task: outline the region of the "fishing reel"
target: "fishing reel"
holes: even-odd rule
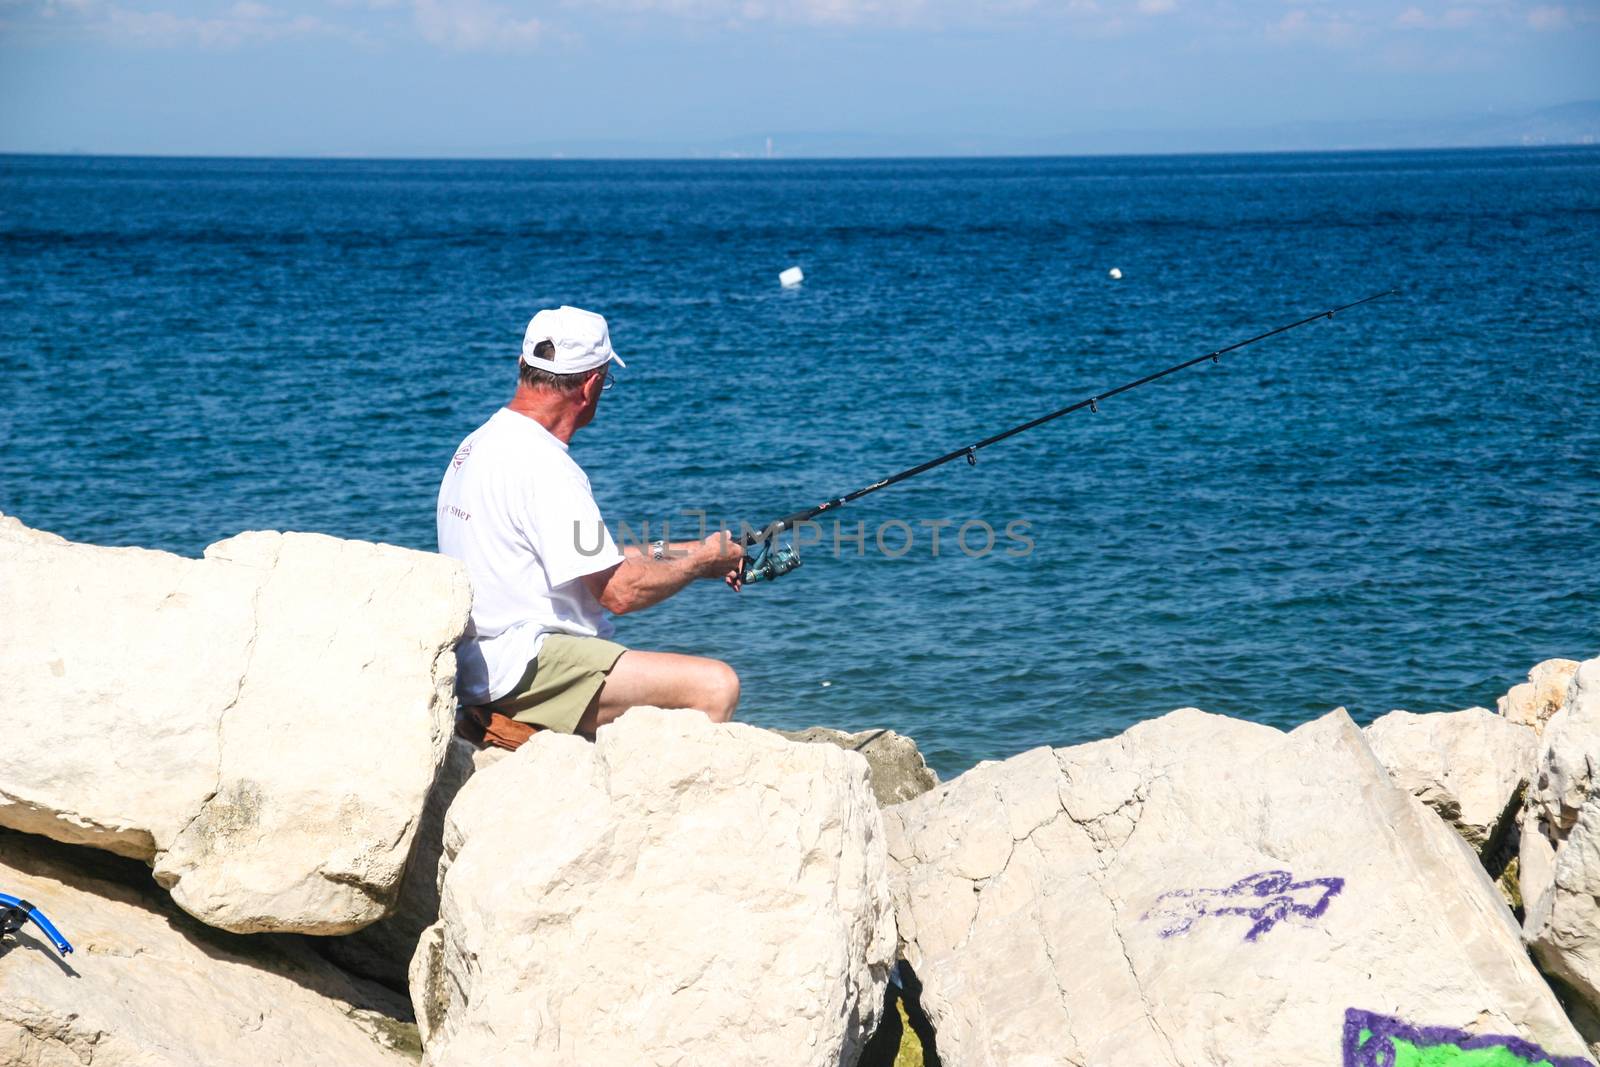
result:
[[[743,566],[742,579],[744,583],[775,580],[800,566],[801,560],[796,549],[789,545],[778,545],[775,539],[769,539],[746,546],[747,550],[760,546],[754,552],[747,551]]]

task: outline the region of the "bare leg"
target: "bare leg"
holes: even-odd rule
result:
[[[714,722],[725,722],[731,719],[739,698],[739,678],[730,666],[715,659],[669,653],[629,650],[622,655],[610,672],[595,701],[580,720],[575,732],[591,737],[598,727],[614,720],[631,707],[645,705],[673,708],[694,708],[702,711]]]

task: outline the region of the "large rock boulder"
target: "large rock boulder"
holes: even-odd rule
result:
[[[1061,750],[1036,749],[1001,763],[985,763],[917,800],[885,810],[900,930],[947,1067],[1066,1064],[1362,1066],[1417,1061],[1415,1049],[1542,1047],[1552,1057],[1579,1057],[1585,1047],[1524,952],[1512,917],[1465,842],[1391,779],[1343,709],[1291,732],[1187,709],[1138,725],[1117,738]]]
[[[342,1067],[405,1067],[415,1061],[402,1050],[405,1027],[388,1015],[405,1007],[383,1001],[386,991],[350,980],[295,938],[245,938],[211,929],[181,913],[151,882],[148,871],[130,862],[0,830],[0,891],[26,898],[45,911],[76,949],[62,960],[31,925],[0,944],[0,1062],[10,1067],[197,1067],[305,1067],[312,1064],[338,1064]],[[127,866],[143,877],[142,889],[121,869]]]
[[[881,807],[911,800],[938,785],[937,775],[927,764],[916,744],[911,738],[883,728],[852,733],[819,726],[814,726],[798,731],[773,731],[794,742],[828,744],[859,753],[868,761],[874,795]]]
[[[0,663],[9,731],[0,752],[0,825],[146,860],[182,908],[209,924],[236,931],[348,932],[376,920],[391,908],[423,803],[445,752],[453,721],[454,644],[465,625],[471,594],[461,567],[438,555],[311,534],[246,533],[210,546],[201,561],[148,550],[76,545],[0,516],[0,584],[6,595]]]
[[[698,712],[637,708],[599,731],[596,743],[547,732],[466,783],[447,816],[440,922],[427,931],[413,963],[411,989],[429,1063],[436,1066],[775,1063],[834,1067],[852,1063],[876,1026],[895,947],[881,820],[864,759],[830,745],[796,745],[752,726],[712,724]]]
[[[1572,678],[1579,665],[1578,661],[1567,659],[1552,659],[1540,663],[1530,670],[1527,682],[1515,685],[1496,702],[1499,714],[1511,722],[1531,727],[1537,733],[1542,733],[1546,722],[1563,704]]]
[[[490,747],[481,749],[457,736],[451,740],[446,757],[426,803],[398,895],[396,907],[390,916],[347,936],[318,939],[318,946],[328,957],[346,969],[398,990],[406,989],[410,964],[424,930],[438,919],[438,884],[446,814],[458,793],[472,775],[511,755],[507,750]]]
[[[1539,742],[1531,727],[1515,724],[1482,707],[1455,712],[1419,714],[1395,710],[1364,728],[1367,740],[1395,783],[1423,802],[1454,828],[1481,855],[1495,851],[1505,834],[1515,826],[1523,788],[1531,773]]]
[[[1592,1009],[1600,1011],[1600,779],[1600,659],[1590,659],[1574,672],[1564,704],[1546,725],[1534,780],[1530,786],[1522,818],[1521,885],[1526,911],[1524,934],[1542,967],[1569,986]]]

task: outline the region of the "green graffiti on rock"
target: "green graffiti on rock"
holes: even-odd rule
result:
[[[1477,1034],[1445,1027],[1418,1027],[1396,1018],[1350,1008],[1345,1014],[1343,1067],[1590,1067],[1590,1061],[1582,1057],[1552,1055],[1534,1043],[1513,1035]]]

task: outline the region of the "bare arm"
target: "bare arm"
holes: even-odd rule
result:
[[[655,560],[631,545],[624,550],[624,560],[612,568],[585,576],[583,580],[600,604],[613,614],[626,614],[660,603],[698,579],[721,578],[737,589],[742,568],[743,548],[731,540],[726,533],[719,532],[699,541],[675,543],[669,546],[666,558]]]

